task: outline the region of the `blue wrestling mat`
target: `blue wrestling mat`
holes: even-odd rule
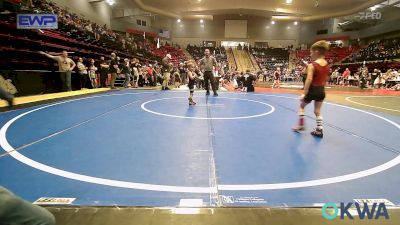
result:
[[[41,197],[75,198],[74,205],[182,206],[314,206],[328,202],[348,202],[354,199],[385,199],[400,205],[400,124],[400,117],[367,111],[330,103],[324,104],[322,111],[325,119],[323,139],[317,139],[308,134],[316,126],[311,105],[307,109],[307,131],[303,133],[292,132],[291,127],[297,123],[298,96],[287,94],[260,94],[222,93],[217,97],[207,97],[201,92],[195,92],[196,107],[188,107],[187,92],[133,91],[119,91],[42,105],[0,114],[0,142],[2,150],[0,154],[0,184],[32,202]]]

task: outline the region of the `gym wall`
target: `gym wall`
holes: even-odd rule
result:
[[[224,40],[249,42],[250,44],[254,44],[254,42],[267,42],[271,43],[271,46],[278,47],[279,45],[286,46],[290,43],[297,46],[299,38],[299,32],[301,24],[295,26],[292,22],[282,21],[278,22],[274,25],[270,24],[270,19],[253,17],[251,19],[247,19],[247,38],[225,38],[225,22],[226,18],[222,17],[214,17],[214,20],[205,20],[203,28],[198,20],[183,20],[181,23],[173,22],[171,31],[172,37],[172,42],[180,44],[181,46],[185,46],[189,43],[199,45],[205,40],[220,42]]]

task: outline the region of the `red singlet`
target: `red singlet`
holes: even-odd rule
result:
[[[319,64],[315,62],[311,62],[314,67],[314,72],[313,77],[312,86],[325,86],[327,80],[330,74],[330,68],[328,64],[324,66],[322,66]]]

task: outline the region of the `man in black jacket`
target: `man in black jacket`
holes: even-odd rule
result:
[[[6,189],[0,186],[0,224],[14,224],[37,225],[55,225],[55,219],[53,215],[48,211],[40,206],[34,205],[18,197]]]

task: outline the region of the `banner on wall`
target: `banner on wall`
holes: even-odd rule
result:
[[[160,37],[169,39],[170,37],[170,31],[169,30],[165,30],[161,29],[159,33],[159,35]]]

